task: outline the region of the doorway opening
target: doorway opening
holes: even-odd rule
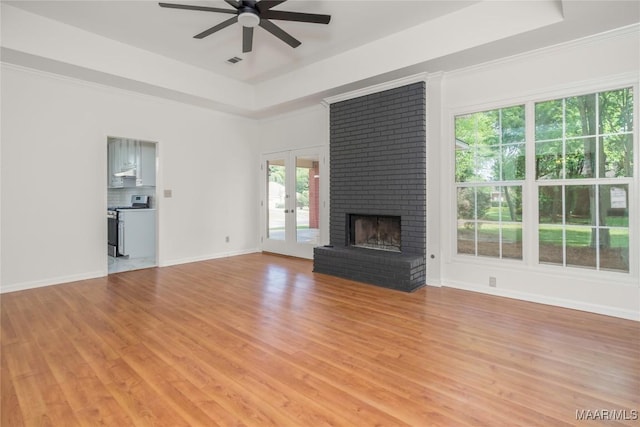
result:
[[[107,270],[109,274],[157,266],[157,198],[156,185],[157,163],[157,143],[130,138],[116,137],[107,137]]]

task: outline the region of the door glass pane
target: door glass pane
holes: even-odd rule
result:
[[[284,159],[267,160],[267,204],[266,208],[267,222],[267,238],[275,240],[285,240],[285,211],[286,195],[285,186],[286,180],[285,163]]]
[[[319,240],[319,184],[320,180],[318,156],[305,156],[296,158],[296,204],[295,208],[296,216],[296,241],[300,243],[318,244]]]

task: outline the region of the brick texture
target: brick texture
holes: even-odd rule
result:
[[[426,245],[426,98],[424,81],[413,84],[333,104],[330,108],[330,238],[332,248],[319,248],[314,257],[314,270],[352,279],[394,288],[406,287],[397,285],[400,273],[391,274],[389,278],[378,280],[381,272],[373,273],[360,264],[351,268],[343,262],[333,264],[341,264],[340,268],[331,268],[323,257],[332,249],[340,252],[340,256],[358,264],[369,262],[372,258],[379,258],[377,263],[390,268],[389,263],[407,271],[407,266],[413,266],[406,273],[413,278],[411,288],[425,283]],[[348,248],[347,219],[349,214],[393,215],[401,216],[401,255],[380,251],[364,250],[365,254],[355,248]]]

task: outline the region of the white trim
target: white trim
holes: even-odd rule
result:
[[[17,283],[0,287],[0,293],[6,293],[30,289],[55,285],[85,280],[94,279],[107,276],[107,270],[99,270],[101,271],[96,271],[72,275],[66,276],[62,276],[50,278],[27,282]]]
[[[325,98],[322,101],[323,103],[330,104],[342,101],[372,94],[387,90],[404,86],[421,81],[428,82],[428,74],[425,72],[413,75],[370,86],[341,94]]]
[[[510,298],[525,301],[584,311],[599,314],[621,318],[640,322],[640,312],[632,310],[626,310],[604,305],[594,304],[561,298],[544,296],[501,288],[490,288],[458,281],[447,280],[443,286],[497,296]]]

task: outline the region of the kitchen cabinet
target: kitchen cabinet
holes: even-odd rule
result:
[[[118,216],[120,229],[118,234],[122,240],[119,244],[120,253],[131,258],[154,258],[156,250],[156,209],[128,209],[126,210],[119,210]]]
[[[137,170],[136,181],[137,186],[156,186],[156,148],[154,143],[146,142],[140,142],[140,156],[139,165]]]
[[[118,138],[110,138],[108,142],[108,188],[115,188],[149,186],[155,186],[156,163],[155,148],[155,144],[153,143],[130,139]]]

